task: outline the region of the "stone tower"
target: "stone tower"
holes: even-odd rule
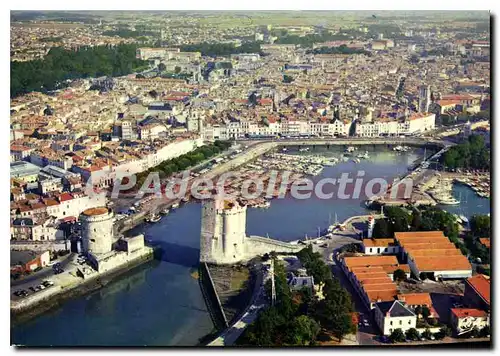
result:
[[[246,207],[235,200],[221,199],[203,201],[202,208],[201,239],[200,244],[200,262],[204,262],[216,264],[232,264],[237,263],[245,259],[246,221]]]
[[[109,209],[105,207],[98,207],[85,210],[80,216],[80,220],[82,224],[82,245],[84,253],[89,253],[93,255],[106,254],[112,250],[113,238],[114,233],[113,230],[113,212]]]

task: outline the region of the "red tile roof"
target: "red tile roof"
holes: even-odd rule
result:
[[[491,289],[490,280],[485,275],[479,274],[474,276],[467,279],[467,283],[475,290],[478,295],[482,297],[482,299],[490,305],[490,293]]]
[[[479,309],[467,308],[451,308],[451,313],[455,315],[457,318],[474,317],[486,317],[487,313],[484,311]]]

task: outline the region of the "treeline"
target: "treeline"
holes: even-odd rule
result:
[[[384,218],[376,220],[373,233],[373,238],[393,238],[395,232],[418,231],[432,231],[441,230],[453,243],[458,243],[458,239],[459,227],[453,214],[447,212],[437,207],[424,206],[417,208],[413,207],[411,208],[393,207],[389,206],[384,208]]]
[[[304,36],[290,35],[283,37],[278,38],[275,42],[277,44],[296,44],[302,47],[312,47],[313,43],[318,43],[331,41],[338,40],[345,40],[350,39],[349,36],[344,35],[340,34],[332,34],[328,32],[324,34],[312,34]]]
[[[442,231],[456,247],[461,251],[464,256],[473,259],[479,258],[483,264],[490,264],[490,252],[484,245],[480,243],[479,238],[490,237],[491,233],[490,217],[485,215],[477,215],[472,217],[470,223],[470,231],[465,234],[463,241],[459,239],[459,226],[454,215],[437,207],[423,206],[418,208],[384,207],[384,218],[376,220],[373,233],[373,238],[393,238],[395,232],[418,231]]]
[[[116,30],[104,31],[101,35],[108,36],[116,36],[124,38],[133,38],[146,37],[148,36],[153,37],[158,36],[158,32],[141,30],[142,31],[135,31],[124,29],[119,29],[121,30]]]
[[[58,47],[50,49],[49,53],[41,60],[37,60],[25,62],[11,62],[11,97],[13,97],[33,91],[40,91],[45,92],[61,88],[67,85],[66,80],[82,78],[106,76],[120,76],[128,74],[147,65],[146,61],[136,59],[136,45],[124,45],[112,46],[82,47],[76,50],[69,50]]]
[[[464,240],[468,255],[472,257],[477,263],[486,264],[490,264],[490,250],[480,242],[479,238],[490,238],[491,234],[491,220],[489,216],[485,215],[473,215],[470,221],[470,231],[465,235]]]
[[[41,42],[58,42],[62,41],[62,37],[45,37],[40,39]]]
[[[218,154],[231,146],[231,142],[227,141],[215,141],[214,144],[207,145],[199,147],[192,151],[175,158],[165,161],[156,166],[151,168],[146,171],[137,174],[136,188],[139,189],[144,183],[150,173],[157,172],[160,178],[165,178],[182,171]]]
[[[184,45],[180,47],[181,51],[192,52],[200,52],[204,56],[227,56],[232,54],[245,53],[260,53],[260,42],[247,42],[238,47],[234,44],[228,43],[208,43],[204,42],[198,44]]]
[[[348,54],[346,55],[355,54],[361,54],[370,55],[370,52],[367,51],[363,49],[351,48],[350,48],[345,45],[340,45],[342,46],[334,47],[328,47],[326,46],[307,51],[308,54]]]
[[[305,288],[297,292],[292,292],[288,286],[284,266],[275,260],[275,281],[276,303],[260,313],[256,320],[246,329],[237,341],[237,345],[248,346],[309,346],[316,345],[318,340],[329,339],[334,336],[340,339],[345,335],[356,331],[356,326],[353,324],[351,314],[354,310],[350,295],[340,284],[337,280],[333,279],[330,271],[318,253],[313,253],[311,245],[297,253],[298,257],[306,268],[309,275],[313,275],[316,284],[320,283],[323,287],[324,299],[319,300],[311,294],[310,289]],[[269,280],[266,287],[269,296],[271,287]]]
[[[484,138],[480,135],[470,135],[467,142],[451,147],[441,158],[441,163],[448,169],[467,168],[485,170],[490,170],[491,162],[490,152],[485,143]]]

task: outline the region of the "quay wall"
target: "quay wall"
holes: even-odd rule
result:
[[[152,260],[154,249],[150,247],[144,247],[142,251],[133,255],[121,264],[117,265],[103,273],[96,272],[88,276],[84,279],[78,279],[65,285],[61,285],[57,284],[42,291],[36,293],[27,298],[16,301],[11,301],[11,315],[17,320],[26,320],[62,304],[66,300],[101,288],[110,282],[118,276],[148,261]],[[56,276],[50,279],[54,279],[58,276]]]

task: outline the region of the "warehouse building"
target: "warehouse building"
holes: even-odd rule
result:
[[[472,276],[472,267],[468,260],[454,244],[449,241],[442,231],[420,231],[416,232],[395,232],[395,240],[400,247],[401,255],[402,259],[406,261],[416,278],[424,277],[423,273],[428,277],[436,279],[452,279],[467,278]]]

